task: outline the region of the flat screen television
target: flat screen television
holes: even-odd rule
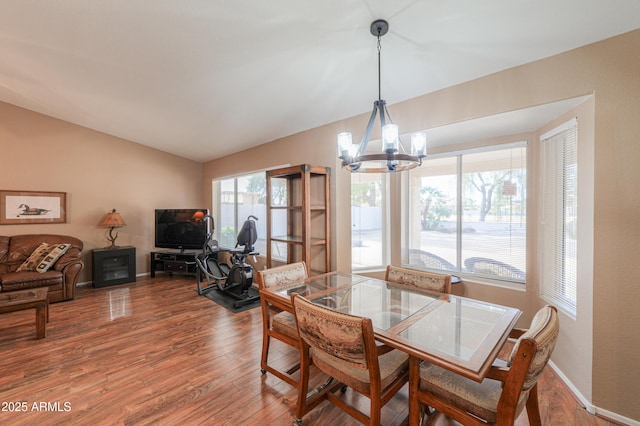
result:
[[[162,248],[186,250],[193,249],[202,249],[210,228],[210,220],[203,220],[205,216],[209,214],[209,209],[155,209],[155,247]]]

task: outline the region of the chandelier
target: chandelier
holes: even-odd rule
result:
[[[393,123],[386,107],[386,103],[381,97],[381,63],[380,59],[381,47],[380,38],[388,32],[389,26],[388,22],[384,20],[376,20],[371,25],[370,30],[371,34],[377,37],[378,63],[378,98],[374,103],[372,112],[364,134],[359,144],[352,144],[352,136],[350,132],[342,132],[337,135],[338,151],[338,156],[342,161],[342,167],[353,173],[384,173],[408,170],[421,165],[423,159],[426,155],[426,133],[416,133],[411,135],[411,153],[406,152],[399,135],[398,126]],[[381,152],[375,153],[367,153],[372,129],[378,114],[380,119],[381,137]]]

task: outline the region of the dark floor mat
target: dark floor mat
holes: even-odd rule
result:
[[[259,291],[254,287],[249,288],[249,294],[240,296],[240,286],[239,286],[223,291],[216,288],[211,289],[202,294],[213,301],[227,309],[235,313],[242,312],[260,306]],[[229,292],[237,296],[237,297],[232,296]],[[238,297],[242,297],[239,301]]]

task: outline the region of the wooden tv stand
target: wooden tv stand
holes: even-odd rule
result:
[[[154,251],[150,253],[150,276],[155,277],[156,272],[163,272],[190,275],[195,275],[197,272],[197,266],[195,260],[196,252],[182,252],[160,251]]]

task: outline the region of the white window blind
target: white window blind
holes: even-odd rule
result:
[[[539,238],[539,274],[541,281],[540,289],[542,298],[575,316],[576,310],[577,288],[577,172],[578,168],[577,155],[578,144],[577,131],[577,122],[575,118],[541,137],[542,169],[542,206]]]

